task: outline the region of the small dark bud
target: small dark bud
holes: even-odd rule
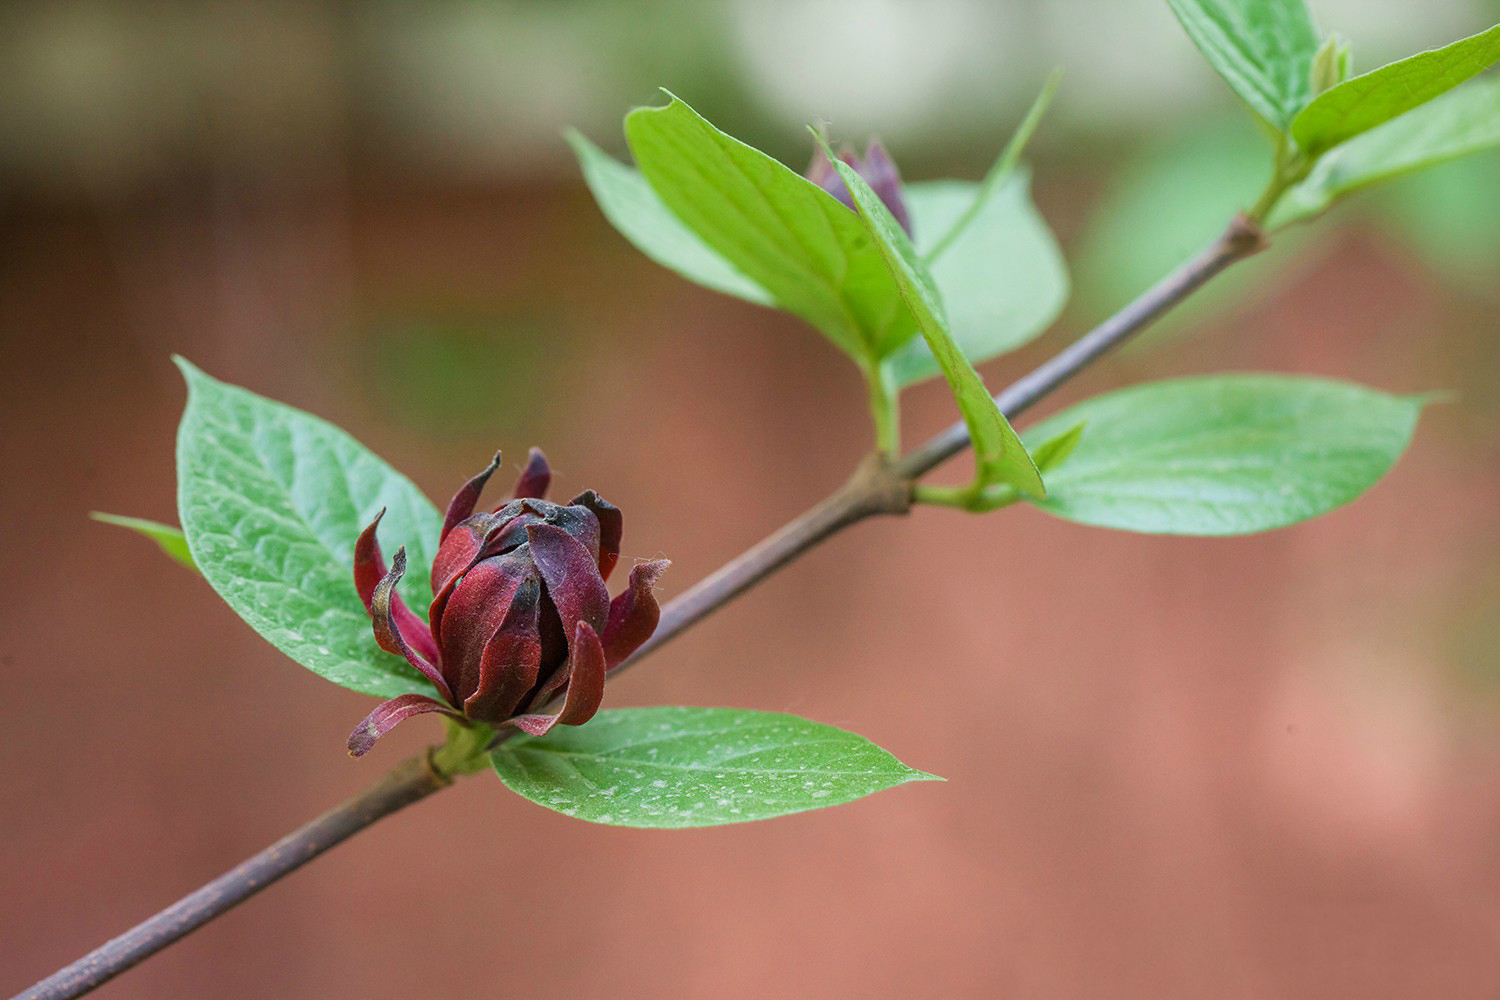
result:
[[[871,187],[909,236],[913,234],[909,214],[903,197],[901,177],[894,161],[878,141],[871,141],[863,157],[856,155],[852,147],[846,145],[839,151],[839,158],[855,170]],[[810,180],[851,209],[855,208],[852,195],[820,145],[804,175]]]

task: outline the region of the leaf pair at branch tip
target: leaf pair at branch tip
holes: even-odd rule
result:
[[[852,167],[836,159],[824,148],[853,197],[861,220],[886,263],[901,296],[944,375],[970,431],[976,462],[975,492],[997,484],[1011,485],[1022,493],[1039,497],[1045,495],[1041,477],[1025,448],[994,401],[975,370],[949,333],[944,305],[931,276],[907,235],[876,193]]]
[[[807,320],[856,362],[875,391],[897,393],[904,386],[942,373],[883,259],[856,215],[807,178],[718,130],[671,94],[668,106],[633,110],[626,120],[626,133],[639,170],[618,163],[576,132],[569,136],[588,183],[607,218],[646,255],[695,282],[758,304],[778,306]],[[1054,74],[984,182],[933,182],[902,185],[917,241],[949,314],[950,332],[970,361],[977,362],[1021,345],[1051,324],[1067,296],[1068,279],[1059,248],[1031,203],[1018,160],[1056,85]]]
[[[1354,77],[1348,43],[1334,33],[1321,41],[1304,0],[1167,0],[1186,32],[1208,61],[1278,139],[1274,176],[1252,214],[1279,226],[1318,214],[1336,199],[1376,181],[1500,142],[1500,105],[1486,103],[1486,95],[1461,105],[1467,113],[1455,114],[1423,107],[1500,60],[1500,25],[1436,49],[1421,52]],[[1343,154],[1367,135],[1373,140]]]
[[[1411,111],[1444,94],[1500,60],[1500,24],[1437,49],[1421,52],[1342,82],[1313,98],[1291,121],[1290,133],[1306,156],[1315,159],[1340,144]]]

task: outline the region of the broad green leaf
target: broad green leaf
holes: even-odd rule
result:
[[[883,749],[852,733],[790,715],[720,708],[656,707],[603,711],[582,727],[558,727],[544,737],[521,736],[508,741],[489,755],[496,773],[511,790],[538,804],[569,816],[603,824],[652,828],[706,827],[765,819],[845,803],[906,782],[942,779],[906,766]]]
[[[1358,136],[1323,156],[1306,179],[1286,193],[1272,217],[1274,227],[1320,214],[1336,200],[1371,184],[1429,167],[1500,144],[1500,78],[1473,81]]]
[[[144,519],[93,511],[90,516],[94,520],[128,529],[154,541],[165,555],[187,568],[198,571],[194,562],[181,529],[171,525]]]
[[[1045,330],[1058,315],[1068,295],[1068,273],[1057,242],[1030,200],[1028,178],[1015,173],[988,197],[981,183],[942,181],[906,185],[905,194],[919,253],[929,260],[934,240],[942,238],[955,222],[983,199],[976,214],[941,255],[927,265],[942,299],[953,339],[973,364],[1021,346]],[[924,338],[914,337],[887,359],[896,383],[904,386],[941,373],[941,369]]]
[[[1321,41],[1303,0],[1167,0],[1184,29],[1206,59],[1240,97],[1271,126],[1283,131],[1312,97],[1312,63]]]
[[[1291,133],[1303,151],[1314,156],[1436,98],[1500,60],[1500,24],[1485,31],[1434,50],[1425,51],[1352,78],[1317,96],[1292,122]]]
[[[854,169],[829,152],[829,157],[850,192],[860,214],[858,218],[866,225],[937,363],[949,385],[970,433],[978,471],[978,483],[1011,485],[1024,494],[1041,497],[1045,492],[1041,479],[1029,455],[949,331],[943,302],[935,283],[908,236],[878,196]]]
[[[1065,431],[1042,442],[1032,449],[1033,459],[1039,471],[1045,473],[1055,468],[1071,455],[1082,437],[1086,424],[1080,423]]]
[[[388,553],[405,545],[410,570],[400,586],[413,608],[424,608],[431,599],[428,573],[442,518],[425,496],[409,481],[342,430],[314,416],[216,380],[178,358],[190,391],[177,442],[179,516],[193,558],[210,584],[251,627],[295,661],[339,685],[383,698],[409,692],[431,693],[431,685],[403,660],[379,650],[351,575],[356,536],[385,508],[379,539]]]
[[[914,334],[913,322],[875,246],[854,214],[818,186],[767,155],[719,131],[675,96],[666,107],[637,109],[626,116],[625,132],[639,169],[668,209],[705,243],[767,293],[782,308],[804,318],[867,369]]]
[[[1271,375],[1231,375],[1164,381],[1106,394],[1073,406],[1028,430],[1024,439],[1039,444],[1086,420],[1089,427],[1068,459],[1048,475],[1049,496],[1036,505],[1067,520],[1130,531],[1193,535],[1233,535],[1273,529],[1319,515],[1358,497],[1391,467],[1409,443],[1423,400],[1400,397],[1341,382]]]
[[[703,242],[668,209],[640,172],[610,157],[580,133],[571,129],[566,135],[582,168],[584,178],[606,218],[641,252],[659,264],[698,284],[757,304],[774,305],[770,295]]]

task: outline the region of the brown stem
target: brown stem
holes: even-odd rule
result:
[[[15,1000],[59,1000],[81,996],[170,944],[374,822],[451,784],[454,770],[434,765],[430,753],[404,762],[362,794],[337,807],[167,909],[19,995]],[[633,666],[687,628],[839,531],[871,515],[906,513],[915,480],[970,445],[965,425],[959,422],[893,464],[877,455],[864,463],[845,486],[666,605],[654,635],[614,673]],[[1007,417],[1014,417],[1112,348],[1149,324],[1227,267],[1266,246],[1260,229],[1241,215],[1208,247],[1112,317],[997,395],[995,400]],[[515,732],[506,729],[498,742]]]
[[[140,924],[16,996],[15,1000],[60,1000],[82,996],[169,945],[382,818],[450,785],[453,779],[435,767],[428,752],[404,761],[365,791],[316,818],[274,844]]]
[[[663,607],[662,619],[651,639],[611,675],[631,667],[691,625],[840,530],[874,514],[908,512],[914,481],[970,445],[967,427],[961,420],[893,464],[870,458],[845,486]],[[1009,419],[1015,417],[1118,344],[1138,332],[1229,266],[1262,250],[1267,243],[1260,229],[1244,215],[1237,216],[1217,239],[1115,315],[1000,392],[994,400]]]
[[[1188,260],[1134,301],[994,397],[1001,411],[1012,420],[1115,346],[1145,328],[1229,266],[1259,252],[1269,244],[1261,229],[1246,215],[1240,213],[1217,239]],[[896,462],[895,474],[916,479],[971,445],[965,424],[959,421]]]

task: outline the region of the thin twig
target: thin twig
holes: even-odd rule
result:
[[[1231,265],[1257,253],[1268,245],[1262,230],[1244,214],[1238,215],[1217,239],[1117,313],[996,395],[994,400],[1008,419],[1013,419],[1117,345],[1136,334]],[[918,478],[971,445],[966,425],[959,421],[898,461],[895,472],[910,479]]]
[[[706,615],[722,606],[832,535],[870,515],[908,511],[914,481],[970,445],[966,424],[959,421],[890,466],[868,461],[845,486],[675,599],[663,609],[661,621],[649,641],[610,675],[632,666]],[[1114,315],[996,395],[996,403],[1009,419],[1018,415],[1114,347],[1140,331],[1229,266],[1258,252],[1267,245],[1261,230],[1242,214],[1212,243]]]
[[[66,1000],[81,996],[181,938],[376,821],[451,784],[452,773],[434,764],[430,753],[404,761],[364,793],[331,810],[146,921],[22,993],[15,1000]],[[875,514],[907,512],[915,480],[970,445],[965,425],[960,421],[893,464],[878,458],[865,462],[845,486],[666,605],[653,637],[613,673],[634,665],[692,625],[844,528]],[[1266,243],[1258,227],[1241,215],[1215,241],[1135,301],[994,397],[1006,416],[1015,417],[1113,347],[1135,334],[1233,263],[1259,251]]]
[[[16,996],[13,1000],[62,1000],[82,996],[181,938],[380,819],[452,784],[452,778],[435,768],[428,752],[403,761],[365,791],[327,812],[147,920]]]

